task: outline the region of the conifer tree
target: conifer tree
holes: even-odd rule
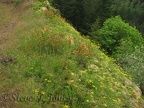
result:
[[[112,0],[106,0],[108,1],[102,0],[53,0],[53,4],[59,9],[60,9],[62,16],[66,18],[69,22],[73,24],[74,27],[78,29],[78,31],[82,32],[84,34],[88,34],[89,30],[90,32],[91,25],[95,22],[98,17],[99,17],[101,21],[101,26],[102,24],[105,20],[111,16],[111,10]]]

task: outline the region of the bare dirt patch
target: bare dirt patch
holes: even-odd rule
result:
[[[11,50],[15,50],[18,40],[19,36],[18,38],[16,34],[17,29],[18,29],[23,26],[24,23],[22,19],[22,16],[27,13],[28,10],[29,12],[29,7],[30,3],[29,2],[33,1],[31,0],[23,0],[22,3],[21,3],[17,5],[10,0],[0,0],[0,58],[1,62],[5,60],[6,60],[5,57],[10,58],[4,53],[6,52],[10,49]],[[13,93],[18,92],[20,88],[16,85],[15,84],[11,84],[10,78],[9,71],[8,67],[3,65],[4,64],[0,63],[0,108],[23,108],[22,106],[18,106],[15,102],[8,101],[4,101],[4,99],[2,97],[4,92],[9,93]]]

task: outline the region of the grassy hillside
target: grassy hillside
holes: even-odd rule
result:
[[[52,10],[48,10],[44,11],[39,10],[39,5],[44,5],[39,2],[34,2],[29,8],[24,1],[20,6],[28,10],[20,15],[21,26],[18,27],[14,35],[19,39],[14,49],[6,51],[7,56],[12,57],[12,61],[8,61],[0,63],[2,73],[0,77],[2,79],[3,75],[7,74],[7,80],[1,80],[3,85],[7,85],[7,88],[0,87],[2,91],[1,95],[3,96],[3,93],[8,93],[14,94],[9,98],[1,98],[1,103],[7,104],[11,105],[12,103],[14,108],[143,108],[144,105],[141,98],[141,94],[139,89],[134,83],[130,81],[131,78],[118,66],[114,62],[114,61],[99,50],[99,46],[96,45],[87,38],[85,38],[82,36],[69,24],[57,13]],[[5,59],[2,57],[1,61]],[[3,102],[5,99],[6,103]]]

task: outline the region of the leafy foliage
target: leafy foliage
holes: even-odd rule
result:
[[[98,35],[96,36],[95,37],[95,41],[96,41],[100,44],[102,48],[106,50],[108,53],[109,54],[114,56],[114,55],[118,53],[122,53],[126,51],[130,52],[134,51],[135,47],[138,46],[142,45],[142,38],[140,33],[134,28],[130,26],[128,26],[130,25],[126,23],[118,16],[114,17],[112,17],[106,20],[104,23],[103,27],[98,31]],[[94,32],[96,31],[92,31],[92,33]],[[125,48],[127,49],[124,49]]]
[[[112,6],[113,12],[114,10],[115,15],[119,15],[128,22],[132,25],[135,26],[143,33],[144,25],[143,16],[144,18],[144,2],[141,0],[142,1],[138,0],[114,0],[114,4]]]

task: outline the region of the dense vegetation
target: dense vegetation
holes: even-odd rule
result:
[[[127,53],[133,52],[135,49],[135,47],[141,47],[143,43],[143,39],[141,35],[138,30],[130,26],[129,25],[129,24],[124,22],[119,16],[115,16],[117,17],[112,17],[108,19],[104,22],[103,27],[98,30],[97,30],[93,27],[91,32],[90,34],[93,40],[100,44],[103,49],[105,49],[105,50],[110,56],[114,56],[118,54]]]
[[[74,27],[78,29],[77,30],[84,34],[88,34],[88,33],[90,30],[92,24],[98,19],[100,20],[100,26],[102,26],[103,22],[108,18],[112,16],[119,15],[125,20],[131,24],[132,26],[136,26],[141,32],[143,32],[144,24],[143,18],[144,16],[144,5],[143,1],[139,0],[106,0],[108,1],[102,0],[63,0],[52,0],[53,5],[60,10],[63,17],[64,17],[73,24]]]
[[[71,0],[73,1],[65,0],[53,0],[52,2],[54,6],[60,10],[63,17],[64,17],[79,31],[83,34],[87,35],[98,44],[99,44],[106,54],[116,59],[116,61],[119,65],[123,67],[123,69],[130,73],[133,77],[137,84],[141,85],[143,81],[144,77],[143,72],[140,72],[139,68],[137,68],[142,66],[143,62],[139,61],[139,59],[144,59],[143,56],[143,41],[142,34],[143,36],[144,23],[143,19],[144,15],[144,2],[141,0],[113,0],[115,1],[109,0],[106,1],[102,0]],[[135,63],[138,63],[136,67],[136,64],[131,64],[131,58],[132,54],[135,59],[134,60]],[[139,62],[141,65],[139,67]],[[126,58],[128,59],[123,59]]]
[[[26,108],[98,108],[143,108],[144,103],[141,98],[141,94],[136,84],[131,81],[131,77],[122,69],[128,70],[127,72],[131,72],[132,67],[127,69],[125,64],[123,69],[115,63],[114,59],[109,57],[102,52],[100,48],[108,52],[109,56],[115,57],[118,63],[121,64],[122,58],[126,57],[125,54],[132,54],[127,58],[131,60],[131,56],[135,56],[139,55],[134,62],[137,62],[143,55],[139,52],[143,47],[141,46],[143,43],[141,35],[136,29],[130,26],[126,23],[119,17],[113,17],[106,19],[111,16],[108,11],[107,15],[101,12],[111,9],[107,7],[111,4],[111,1],[104,2],[104,1],[86,0],[84,5],[94,6],[93,8],[87,7],[95,12],[94,7],[97,7],[96,4],[101,4],[98,8],[106,7],[99,12],[96,19],[91,19],[91,14],[86,7],[80,11],[75,11],[72,9],[69,10],[69,7],[78,8],[80,4],[83,5],[82,0],[76,1],[74,0],[70,1],[66,0],[62,4],[67,2],[65,11],[69,16],[66,17],[74,18],[75,15],[81,15],[81,11],[85,10],[86,16],[83,23],[77,22],[78,19],[73,19],[76,25],[73,24],[76,28],[83,31],[87,34],[89,33],[91,37],[90,39],[82,35],[74,28],[61,16],[59,12],[52,7],[48,10],[40,10],[40,7],[44,6],[48,7],[45,0],[37,0],[31,5],[33,10],[29,10],[28,13],[22,16],[22,20],[25,25],[18,29],[16,34],[19,38],[19,42],[15,50],[8,51],[9,56],[16,58],[17,63],[12,63],[0,64],[2,68],[6,67],[9,74],[10,80],[10,84],[15,84],[17,88],[22,89],[19,93],[23,96],[27,95],[33,97],[31,102],[23,102],[17,103]],[[86,28],[81,28],[82,26],[86,26],[89,31],[92,28],[91,32],[86,30]],[[128,65],[130,64],[129,60],[124,59],[123,61],[126,61]],[[133,71],[133,75],[135,75],[137,71]],[[131,48],[128,51],[124,48],[129,48],[127,47]],[[142,48],[139,51],[136,47]],[[84,24],[79,27],[78,24]],[[74,1],[77,5],[73,5]],[[84,23],[88,21],[88,25]],[[90,40],[92,38],[94,42]],[[91,27],[92,23],[94,25]],[[72,12],[71,14],[68,12]],[[102,27],[103,21],[104,23]]]
[[[111,9],[110,7],[112,3],[111,0],[106,0],[108,1],[102,0],[69,0],[71,1],[67,0],[53,0],[53,2],[52,2],[56,8],[57,7],[60,10],[63,17],[64,17],[73,24],[74,27],[79,31],[84,34],[88,34],[88,33],[90,30],[91,26],[96,20],[97,19],[99,18],[101,23],[102,26],[102,24],[106,19],[110,17],[112,12],[111,13]]]

